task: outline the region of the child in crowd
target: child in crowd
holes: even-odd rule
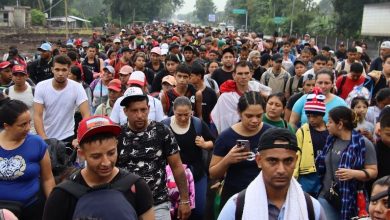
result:
[[[262,118],[263,122],[276,127],[286,128],[290,130],[290,132],[295,133],[295,130],[291,127],[289,123],[283,119],[284,108],[285,108],[287,102],[285,97],[283,93],[276,93],[270,95],[267,100],[266,107],[266,113],[262,115],[264,116]]]
[[[377,122],[378,117],[381,111],[385,106],[390,104],[390,88],[384,88],[380,90],[379,90],[375,97],[375,101],[376,105],[374,106],[370,106],[367,111],[366,118],[367,121],[370,122],[375,125]]]
[[[305,73],[307,69],[305,64],[302,60],[298,59],[294,62],[295,74],[293,77],[290,77],[286,84],[285,93],[287,98],[295,94],[299,93],[302,88],[302,83],[299,83],[300,79],[301,79],[303,74]]]
[[[356,113],[357,117],[357,127],[354,129],[359,132],[371,141],[373,141],[374,128],[374,124],[366,120],[367,111],[369,106],[368,100],[364,97],[360,96],[356,96],[358,97],[353,98],[351,102],[351,109]]]
[[[317,90],[314,90],[318,92],[307,95],[308,101],[304,105],[305,112],[308,118],[308,123],[303,124],[296,132],[297,142],[298,146],[301,150],[301,154],[299,154],[294,172],[294,176],[302,186],[303,190],[315,197],[318,195],[320,188],[320,178],[316,172],[315,159],[322,150],[325,145],[329,133],[323,118],[326,110],[324,102],[325,96]]]

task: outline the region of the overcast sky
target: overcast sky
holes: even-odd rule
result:
[[[185,14],[191,12],[195,9],[195,4],[196,0],[184,0],[184,2],[183,7],[179,9],[176,13],[177,14]],[[217,8],[217,11],[223,11],[227,0],[213,0],[213,1]]]

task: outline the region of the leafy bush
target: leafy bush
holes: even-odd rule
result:
[[[31,19],[32,25],[35,25],[40,26],[44,25],[45,21],[45,14],[41,11],[37,9],[32,9],[31,12]]]

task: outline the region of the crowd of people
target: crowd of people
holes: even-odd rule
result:
[[[269,219],[336,220],[367,219],[389,220],[390,160],[390,41],[382,41],[378,57],[372,59],[366,54],[367,44],[356,39],[351,46],[340,42],[334,50],[327,45],[319,49],[308,33],[302,37],[286,36],[264,37],[263,33],[239,33],[235,31],[159,23],[133,27],[108,35],[94,34],[89,38],[73,38],[41,43],[33,60],[28,63],[15,46],[10,47],[0,66],[0,219],[59,219],[141,219],[146,220],[191,219],[198,220]]]

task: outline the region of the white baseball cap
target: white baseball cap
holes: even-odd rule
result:
[[[141,88],[137,87],[129,87],[125,92],[123,97],[124,97],[122,101],[120,103],[121,106],[127,106],[128,102],[132,99],[130,98],[139,97],[147,97],[147,96]]]

